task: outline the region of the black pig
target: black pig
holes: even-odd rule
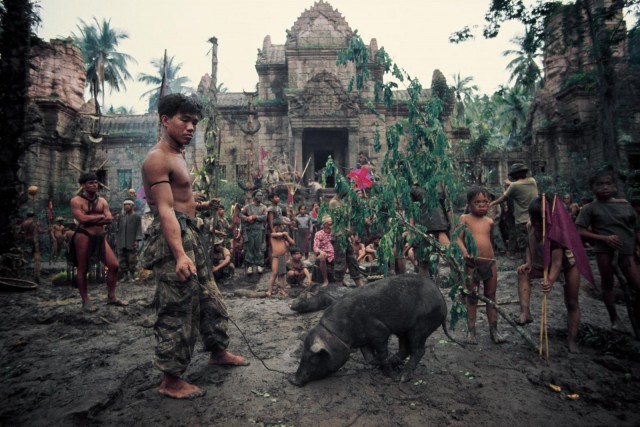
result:
[[[336,371],[345,364],[348,359],[352,348],[360,348],[366,361],[381,364],[384,373],[391,374],[391,368],[411,356],[405,366],[400,379],[408,382],[425,352],[425,341],[438,327],[442,326],[447,336],[452,340],[446,328],[447,306],[443,297],[433,280],[414,274],[404,274],[385,278],[349,292],[326,309],[318,324],[306,336],[299,368],[294,376],[289,379],[294,385],[302,386],[311,381],[323,378]],[[388,355],[388,339],[393,334],[399,338],[399,352],[391,358]]]
[[[289,305],[292,310],[301,313],[307,313],[322,310],[328,307],[350,290],[350,288],[342,287],[335,288],[335,286],[321,287],[320,284],[313,284],[312,286],[302,291]]]

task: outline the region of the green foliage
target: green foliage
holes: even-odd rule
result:
[[[582,88],[587,91],[591,92],[595,92],[599,86],[599,82],[597,76],[595,72],[577,72],[572,74],[562,82],[561,90],[566,90],[574,87],[578,87]]]
[[[104,85],[108,84],[111,90],[120,91],[121,88],[126,90],[125,80],[132,79],[127,69],[129,61],[136,63],[133,57],[117,50],[120,41],[128,38],[128,33],[117,30],[112,27],[109,20],[103,19],[101,23],[94,17],[91,25],[80,19],[80,25],[78,25],[79,35],[72,34],[74,42],[81,49],[87,71],[87,77],[86,82],[90,87],[92,95],[96,102],[98,93],[102,92],[102,105],[104,105]]]
[[[418,257],[436,264],[440,255],[450,263],[452,289],[453,295],[457,294],[466,279],[464,271],[460,266],[461,253],[455,244],[448,248],[441,246],[419,222],[423,212],[434,209],[438,199],[438,189],[444,187],[455,198],[458,188],[455,178],[453,159],[441,120],[444,115],[451,113],[455,98],[442,73],[434,73],[432,97],[424,100],[422,86],[418,79],[412,77],[391,61],[386,53],[375,57],[376,64],[403,83],[408,95],[406,118],[386,126],[382,120],[376,122],[375,151],[385,154],[380,169],[380,177],[366,198],[359,199],[346,179],[340,175],[332,161],[328,162],[325,173],[336,177],[336,191],[344,194],[344,207],[331,211],[335,231],[349,227],[360,234],[367,223],[375,236],[380,234],[379,267],[386,272],[389,265],[394,265],[395,254],[401,252],[403,245],[402,235],[407,233],[407,244],[418,244]],[[356,74],[352,80],[357,90],[362,91],[369,77],[367,47],[356,33],[350,41],[346,51],[340,53],[338,63],[344,65],[351,63],[355,64]],[[381,83],[375,87],[376,94],[386,94],[377,99],[383,99],[386,107],[391,106],[394,85]],[[452,313],[461,313],[460,299],[453,297]],[[412,187],[423,196],[418,200],[411,200]],[[346,245],[346,238],[341,237],[340,242]],[[374,107],[370,106],[373,112],[377,113]]]

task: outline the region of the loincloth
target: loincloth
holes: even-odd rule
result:
[[[492,278],[493,276],[493,266],[496,262],[492,260],[490,261],[483,261],[479,260],[467,259],[465,262],[468,271],[472,269],[473,275],[473,280],[477,282],[483,282]]]
[[[89,237],[88,258],[88,264],[94,264],[104,260],[105,235],[92,235],[86,230],[78,226],[71,239],[71,244],[69,245],[68,260],[70,262],[76,267],[78,267],[77,253],[76,250],[75,238],[78,233],[85,235]]]

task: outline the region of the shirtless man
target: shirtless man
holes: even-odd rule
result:
[[[466,226],[466,230],[459,234],[457,244],[461,249],[466,262],[467,272],[473,279],[473,288],[469,290],[477,294],[480,281],[484,282],[484,296],[495,301],[497,284],[497,274],[491,237],[492,229],[495,223],[487,215],[490,201],[488,193],[484,188],[474,187],[468,191],[467,198],[470,214],[461,215],[460,224]],[[467,343],[472,344],[477,344],[476,327],[477,297],[469,295],[466,299],[468,322],[468,334]],[[497,310],[487,303],[486,311],[490,329],[490,336],[493,342],[498,344],[506,341],[498,332],[497,325]],[[474,243],[478,253],[474,256],[470,253],[468,245],[470,239]]]
[[[57,259],[60,255],[64,246],[65,233],[64,218],[58,217],[56,219],[56,223],[52,225],[51,234],[53,244],[51,254],[51,259]]]
[[[94,312],[98,309],[90,300],[87,290],[87,274],[89,265],[98,261],[102,261],[108,270],[107,275],[108,305],[127,306],[129,302],[116,298],[116,286],[119,264],[116,256],[106,240],[105,225],[112,223],[112,216],[107,201],[98,195],[99,184],[95,173],[88,172],[81,175],[78,181],[82,188],[81,193],[70,200],[71,211],[78,224],[70,244],[71,253],[70,257],[77,269],[76,282],[83,304],[83,311]]]
[[[163,132],[159,141],[149,152],[142,165],[142,177],[148,204],[155,218],[147,230],[149,236],[143,255],[143,268],[153,269],[157,287],[157,320],[154,327],[157,342],[154,365],[164,373],[159,389],[160,394],[177,399],[189,399],[204,395],[206,391],[181,379],[191,359],[199,330],[205,351],[210,352],[209,365],[249,365],[246,360],[227,351],[229,340],[227,333],[228,316],[225,304],[207,265],[205,250],[198,236],[196,216],[196,209],[205,207],[208,202],[196,202],[191,187],[191,180],[183,152],[194,136],[197,124],[202,114],[202,107],[195,98],[179,94],[170,94],[160,100],[158,110]]]

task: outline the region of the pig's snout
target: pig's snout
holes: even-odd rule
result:
[[[301,379],[297,377],[298,376],[293,374],[288,376],[288,381],[292,384],[296,386],[301,387],[305,385],[306,383],[306,381],[304,381]]]

